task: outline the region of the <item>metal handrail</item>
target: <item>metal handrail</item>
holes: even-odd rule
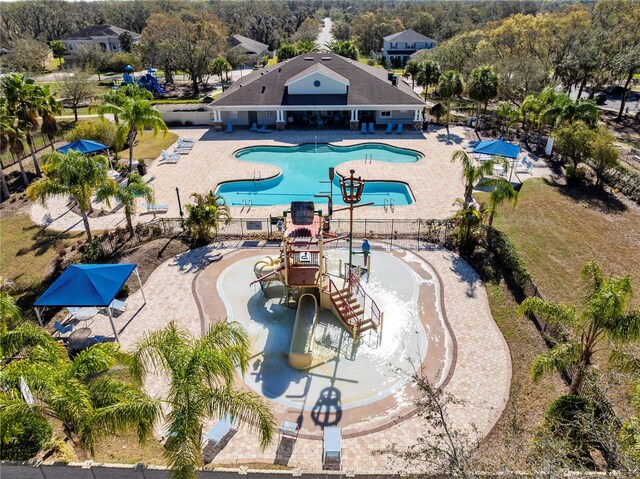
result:
[[[352,294],[355,294],[359,301],[358,294],[363,298],[361,304],[363,311],[363,315],[367,310],[367,299],[369,302],[370,319],[374,324],[377,330],[381,324],[381,320],[382,314],[375,300],[365,291],[356,275],[350,270],[350,282],[352,290]]]
[[[359,322],[357,319],[358,317],[348,301],[344,298],[342,294],[331,278],[327,277],[329,284],[329,295],[341,321],[352,331],[353,337],[355,339],[357,335],[357,327]],[[345,307],[344,310],[341,310],[337,302],[333,297],[333,289],[335,291]],[[351,320],[345,319],[340,311],[350,313]]]

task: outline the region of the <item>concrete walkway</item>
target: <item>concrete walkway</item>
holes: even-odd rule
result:
[[[421,268],[434,279],[443,299],[447,317],[457,345],[457,362],[445,390],[464,402],[449,409],[451,424],[480,438],[488,433],[500,416],[508,399],[511,376],[511,365],[508,347],[491,315],[485,288],[475,272],[465,261],[447,250],[435,249],[414,253],[398,249],[393,253],[415,268]],[[129,297],[127,311],[115,320],[124,349],[132,349],[137,341],[145,332],[160,329],[173,320],[196,336],[204,330],[199,307],[194,295],[197,288],[197,279],[203,268],[216,268],[219,256],[235,255],[244,250],[226,249],[220,245],[185,252],[166,262],[155,270],[144,286],[147,302],[141,310],[142,296],[139,291]],[[217,456],[213,464],[273,463],[276,458],[292,467],[307,470],[319,470],[321,465],[322,440],[298,438],[293,449],[286,452],[277,442],[262,451],[254,435],[242,427]],[[416,416],[394,425],[343,440],[343,470],[355,470],[372,473],[389,471],[392,467],[384,456],[371,456],[372,451],[396,443],[400,448],[415,444],[416,438],[426,434],[425,424]],[[95,334],[113,335],[106,317],[98,316],[91,326]],[[163,378],[151,377],[146,387],[151,394],[159,394],[164,388]],[[208,288],[207,294],[218,294]],[[344,425],[344,430],[348,432],[350,425]],[[260,255],[262,250],[256,249],[255,254]]]

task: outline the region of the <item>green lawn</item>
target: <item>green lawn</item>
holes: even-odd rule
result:
[[[134,159],[153,159],[159,156],[162,150],[166,149],[175,142],[176,142],[179,136],[173,133],[168,133],[165,137],[161,132],[154,138],[153,132],[146,132],[142,138],[139,135],[133,150],[133,155]],[[128,158],[128,150],[124,150],[120,153],[123,158]]]
[[[0,269],[3,279],[14,281],[19,292],[42,282],[49,270],[51,260],[55,257],[57,249],[71,245],[84,238],[84,233],[76,232],[68,234],[62,234],[44,231],[33,223],[27,214],[0,217],[0,238],[2,238],[2,246],[0,250]]]
[[[582,297],[578,275],[583,265],[590,260],[598,260],[607,274],[631,274],[635,280],[636,294],[635,303],[640,305],[640,255],[637,248],[640,243],[640,210],[635,206],[628,209],[616,200],[603,196],[596,197],[592,191],[584,191],[566,187],[555,187],[538,178],[524,182],[516,209],[506,206],[500,207],[494,225],[506,233],[515,244],[537,284],[547,298],[572,304],[578,303]]]

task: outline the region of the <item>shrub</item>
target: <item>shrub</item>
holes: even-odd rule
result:
[[[107,67],[108,71],[115,72],[124,72],[124,68],[128,65],[130,65],[137,71],[141,69],[141,62],[138,56],[132,53],[115,53],[109,57],[107,63]]]
[[[101,244],[101,240],[95,239],[90,242],[85,243],[82,249],[82,254],[80,258],[79,263],[92,264],[101,262],[104,258],[104,252]]]
[[[575,185],[581,183],[585,180],[586,176],[586,172],[585,168],[579,165],[577,166],[569,165],[571,166],[567,166],[565,171],[567,183]]]
[[[118,298],[126,298],[128,297],[130,293],[130,289],[129,285],[126,284],[122,286],[122,287],[116,296]]]
[[[115,124],[105,119],[99,119],[96,121],[80,121],[72,130],[65,134],[65,139],[70,142],[82,139],[95,141],[111,147],[115,147],[115,141],[116,129]]]
[[[367,65],[371,66],[375,66],[376,64],[375,60],[371,59],[368,59],[367,61]]]
[[[45,418],[39,416],[25,415],[21,421],[6,425],[0,436],[0,459],[4,460],[23,461],[30,459],[38,453],[47,442],[51,440],[52,434],[52,428]]]

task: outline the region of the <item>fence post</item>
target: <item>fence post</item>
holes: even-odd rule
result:
[[[240,219],[241,235],[241,239],[245,238],[244,237],[244,234],[243,221],[244,220]]]
[[[417,222],[418,221],[417,239],[417,250],[420,251],[420,234],[421,222],[418,218]]]
[[[270,213],[268,223],[268,234],[270,238],[272,235],[272,222],[271,220],[272,218]]]
[[[394,220],[392,217],[391,222],[391,229],[390,242],[390,246],[389,250],[391,251],[393,246],[394,232]]]

